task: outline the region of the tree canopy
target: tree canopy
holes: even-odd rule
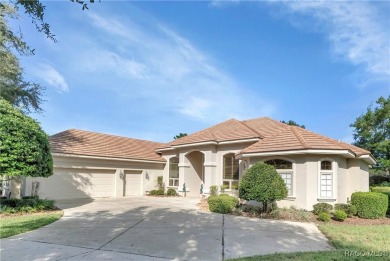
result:
[[[26,81],[23,76],[23,70],[21,67],[18,59],[12,51],[15,51],[21,55],[30,55],[34,53],[30,48],[23,40],[21,35],[13,33],[7,23],[7,18],[16,18],[16,10],[10,6],[1,3],[0,8],[0,64],[1,62],[0,71],[0,96],[10,103],[18,107],[25,112],[29,112],[33,111],[38,112],[42,111],[41,106],[44,88],[39,84]]]
[[[297,126],[302,128],[305,129],[305,125],[301,125],[296,122],[292,120],[287,121],[287,122],[283,120],[279,122],[281,122],[282,123],[293,126]]]
[[[43,177],[51,176],[53,172],[53,163],[47,135],[41,128],[38,122],[30,117],[25,115],[19,110],[0,97],[0,167],[2,176],[20,176]]]
[[[187,136],[187,133],[179,133],[179,134],[174,136],[174,138],[175,140],[183,137]]]
[[[38,32],[42,32],[50,39],[56,42],[55,35],[51,32],[50,25],[44,20],[46,6],[42,4],[42,1],[38,0],[12,0],[8,3],[10,3],[16,11],[20,11],[20,7],[23,7],[24,12],[30,17],[32,22],[35,26]],[[88,9],[87,2],[92,3],[96,0],[86,0],[88,1],[80,0],[71,0],[69,1],[77,3],[82,6],[82,10]],[[0,9],[7,5],[7,4],[0,2]]]
[[[274,167],[263,162],[258,162],[251,167],[247,170],[245,172],[241,181],[239,185],[239,197],[245,200],[255,200],[263,203],[263,210],[266,211],[269,203],[286,198],[288,194],[288,191],[285,183]]]
[[[354,145],[358,146],[370,151],[373,156],[377,159],[378,163],[374,168],[376,170],[386,172],[388,175],[390,171],[390,95],[386,98],[381,96],[376,102],[376,105],[371,104],[368,108],[366,112],[356,119],[357,120],[349,126],[354,128],[354,132],[353,135],[355,140]]]

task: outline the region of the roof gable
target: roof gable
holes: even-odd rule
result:
[[[255,138],[260,138],[260,134],[248,126],[239,121],[235,119],[230,119],[206,129],[199,131],[189,135],[166,144],[165,148],[166,147],[188,144],[194,144],[202,142],[215,141],[213,142],[229,141],[246,139]]]

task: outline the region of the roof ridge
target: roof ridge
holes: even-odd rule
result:
[[[97,132],[86,130],[84,130],[72,128],[67,130],[60,132],[49,136],[52,137],[59,134],[68,132],[69,131],[85,132],[87,133],[100,135],[113,137],[129,139],[130,140],[142,141],[154,143],[160,144],[164,144],[164,143],[148,140],[135,138],[131,138],[129,137],[112,134]]]
[[[290,128],[298,139],[300,143],[301,143],[304,148],[308,148],[309,147],[304,139],[296,129],[296,128],[300,128],[296,126],[290,126]]]
[[[242,121],[237,121],[240,123],[250,130],[252,131],[259,136],[259,138],[263,139],[265,137],[262,135],[257,131],[253,128],[249,126],[245,123]]]

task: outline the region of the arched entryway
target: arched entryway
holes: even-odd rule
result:
[[[184,181],[186,185],[190,192],[189,191],[188,195],[199,195],[202,182],[203,184],[204,182],[204,176],[205,172],[204,167],[204,159],[205,157],[203,153],[199,151],[193,151],[191,152],[186,154],[186,160],[188,164],[189,168],[186,169],[184,177]]]

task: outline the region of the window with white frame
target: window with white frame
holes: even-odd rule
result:
[[[293,185],[292,187],[293,181],[293,171],[292,162],[286,160],[278,159],[275,159],[264,162],[267,164],[274,166],[276,170],[285,182],[288,192],[288,196],[292,196],[293,194]]]
[[[178,168],[179,161],[178,157],[174,157],[169,160],[169,186],[174,187],[178,187],[179,185],[179,166]]]
[[[232,190],[230,189],[235,189],[238,187],[239,179],[239,160],[235,158],[234,154],[232,153],[233,154],[228,154],[223,157],[223,185],[225,185],[227,189]]]
[[[332,198],[333,194],[333,165],[332,161],[325,160],[320,162],[320,197],[323,198]]]

